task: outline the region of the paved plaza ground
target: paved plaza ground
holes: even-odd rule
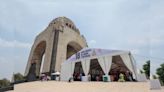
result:
[[[40,82],[42,81],[37,81],[35,82],[30,82],[18,84],[14,86],[15,90],[10,92],[164,92],[164,88],[161,89],[163,90],[149,90],[149,86],[150,87],[148,82],[123,82],[125,83],[117,82],[70,82],[72,83],[65,82],[49,81]]]

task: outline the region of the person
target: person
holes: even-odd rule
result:
[[[118,81],[119,79],[120,71],[117,71],[115,75],[117,75],[115,77],[115,81]]]
[[[96,76],[96,81],[100,81],[100,80],[99,76]]]
[[[41,76],[41,81],[44,81],[45,80],[45,76],[44,72]]]
[[[80,73],[79,77],[80,75],[80,81],[82,81],[82,73]]]
[[[49,76],[47,76],[47,81],[51,80],[51,77]]]
[[[88,74],[88,81],[91,81],[91,76],[92,75]]]
[[[72,82],[73,81],[73,77],[70,77],[68,81],[68,82]]]
[[[47,79],[47,75],[45,73],[44,80],[47,81],[49,81]]]
[[[130,71],[130,76],[132,81],[136,81],[133,77],[132,71],[131,73]]]
[[[119,78],[119,80],[117,81],[121,82],[125,82],[125,78],[123,73],[120,73]]]
[[[101,70],[99,76],[99,81],[103,81],[103,72]]]
[[[128,81],[132,81],[132,75],[130,71],[128,71],[127,70],[126,75]]]
[[[40,79],[42,82],[43,80],[43,74],[41,74]]]
[[[110,80],[113,81],[114,81],[114,75],[110,75]]]

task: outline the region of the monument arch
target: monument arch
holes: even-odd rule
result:
[[[66,59],[67,59],[74,54],[81,50],[82,48],[79,44],[73,41],[72,41],[68,43],[67,46],[67,54]]]
[[[40,69],[42,62],[41,63],[44,54],[44,60],[42,70],[43,73],[51,74],[52,72],[59,71],[60,73],[61,67],[61,63],[63,62],[72,55],[76,53],[82,49],[86,47],[87,47],[87,43],[83,35],[81,35],[79,30],[78,29],[71,20],[65,17],[59,17],[51,21],[47,28],[44,31],[37,35],[33,44],[31,50],[28,60],[25,72],[25,76],[34,76],[38,77],[41,74]],[[27,79],[30,80],[30,79],[31,78]]]

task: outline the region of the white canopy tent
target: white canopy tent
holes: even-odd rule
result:
[[[77,62],[81,62],[84,73],[87,76],[88,75],[90,67],[90,63],[91,59],[97,59],[99,64],[100,65],[102,69],[105,74],[105,75],[109,75],[108,74],[111,68],[112,64],[112,60],[113,56],[118,56],[118,54],[121,58],[123,62],[128,69],[133,75],[133,78],[137,79],[136,76],[136,67],[133,60],[132,61],[132,56],[130,52],[129,51],[113,50],[100,49],[90,48],[85,48],[83,49],[77,53],[73,55],[68,59],[64,62],[62,63],[61,68],[61,80],[68,81],[71,76],[72,78],[74,71],[76,61]]]

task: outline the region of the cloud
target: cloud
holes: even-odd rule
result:
[[[164,45],[164,39],[163,41],[164,37],[164,33],[163,33],[155,32],[157,33],[152,34],[150,39],[151,41],[150,40],[151,44],[152,49],[154,48],[152,47],[157,47],[163,45]]]
[[[14,63],[13,61],[12,63],[13,59],[11,56],[10,58],[2,57],[0,55],[0,79],[5,78],[9,79],[10,81],[12,76],[12,75],[14,71]]]
[[[91,40],[90,39],[89,44],[96,44],[96,41],[95,40]]]
[[[90,40],[88,43],[89,47],[96,47],[96,45],[97,41],[95,40]]]
[[[140,50],[138,49],[134,49],[130,51],[134,54],[139,54],[140,52]]]
[[[20,42],[16,40],[10,41],[5,40],[0,38],[0,47],[7,48],[30,48],[31,46],[31,44],[30,43],[26,43]]]

